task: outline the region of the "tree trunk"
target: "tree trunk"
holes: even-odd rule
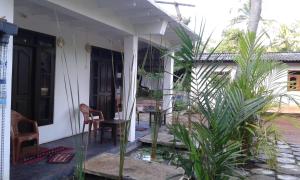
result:
[[[261,12],[262,0],[250,0],[250,14],[248,26],[248,31],[251,32],[256,33],[257,31],[258,26],[261,15]]]

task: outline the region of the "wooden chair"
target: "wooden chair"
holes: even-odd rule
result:
[[[100,122],[104,120],[104,117],[102,112],[98,110],[95,110],[91,108],[85,104],[80,104],[80,110],[83,115],[84,119],[82,133],[84,133],[86,123],[87,125],[88,123],[89,127],[88,134],[90,138],[90,136],[92,129],[92,125],[94,129],[94,136],[96,139],[97,130],[101,129],[100,128]],[[98,115],[100,117],[96,119],[94,119],[94,115]]]
[[[12,110],[11,115],[11,135],[13,150],[13,163],[16,164],[16,163],[19,159],[19,157],[21,150],[22,143],[27,141],[31,141],[35,140],[36,142],[36,153],[38,153],[39,138],[39,134],[37,122],[29,119],[23,116],[19,113],[15,111]],[[29,132],[22,132],[19,128],[21,124],[25,125],[26,123],[29,127],[31,126],[30,130],[33,130]]]

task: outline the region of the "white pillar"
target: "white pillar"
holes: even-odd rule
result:
[[[129,134],[129,138],[128,140],[132,142],[135,141],[135,135],[136,113],[136,95],[137,73],[137,65],[138,43],[138,37],[136,36],[129,36],[124,38],[124,79],[122,100],[123,102],[123,107],[122,109],[124,118],[126,119],[130,119],[131,121],[131,125]]]
[[[13,40],[11,36],[8,46],[8,50],[7,54],[8,58],[7,66],[6,83],[6,102],[5,119],[0,119],[2,121],[4,121],[4,127],[0,127],[0,132],[4,135],[3,146],[1,141],[0,145],[0,149],[3,150],[2,155],[4,159],[0,159],[0,167],[3,167],[0,171],[0,179],[8,180],[9,179],[10,165],[10,138],[11,108],[11,96],[12,74],[12,60],[13,44]],[[7,21],[12,23],[13,22],[14,10],[14,0],[1,0],[0,3],[0,17],[4,17]],[[2,126],[2,123],[0,123],[0,126]],[[1,129],[5,131],[1,132]]]
[[[167,56],[164,60],[164,71],[163,90],[163,109],[166,110],[167,110],[167,118],[168,122],[171,120],[172,116],[172,106],[173,88],[173,71],[174,61],[172,58],[168,57]]]

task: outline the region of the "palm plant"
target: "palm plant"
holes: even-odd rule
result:
[[[181,41],[180,50],[175,51],[175,55],[168,55],[174,59],[178,70],[180,70],[183,74],[178,79],[176,85],[182,87],[183,91],[187,93],[187,104],[188,120],[188,124],[189,130],[191,127],[192,123],[191,125],[192,101],[193,103],[192,96],[196,94],[191,93],[195,87],[192,83],[192,77],[196,74],[193,74],[193,69],[197,68],[195,62],[196,59],[202,59],[205,52],[208,47],[208,43],[211,37],[211,33],[207,39],[204,39],[204,33],[205,25],[202,21],[199,32],[196,38],[192,39],[183,28],[176,29],[175,31],[177,35]],[[219,44],[214,48],[213,48],[210,54],[204,59],[208,60],[215,51]],[[216,70],[217,66],[212,66],[209,72],[212,72]],[[205,82],[198,80],[201,82],[196,82],[196,84],[201,84],[202,86]]]
[[[238,14],[236,18],[235,16],[235,18],[231,20],[231,24],[233,25],[235,24],[239,24],[244,22],[248,22],[248,21],[250,14],[250,1],[247,1],[243,3],[242,6],[243,7],[238,8],[238,12],[237,10]]]
[[[242,2],[242,7],[238,8],[237,12],[237,16],[232,19],[230,25],[231,26],[243,24],[247,25],[249,31],[254,30],[256,33],[257,31],[258,22],[261,22],[261,32],[263,32],[268,38],[271,42],[271,38],[269,34],[268,33],[269,29],[271,29],[275,21],[275,20],[270,19],[266,19],[262,17],[257,6],[261,6],[261,1],[257,1],[255,2],[251,0],[246,0]],[[256,6],[255,10],[253,11],[251,11],[251,7],[252,5]],[[254,19],[256,19],[256,21],[251,21]],[[254,24],[254,28],[253,30],[253,26]]]
[[[299,25],[291,25],[289,26],[285,24],[281,24],[279,30],[279,31],[273,40],[270,47],[268,48],[272,51],[277,52],[288,52],[299,51],[300,49],[299,29]]]
[[[241,155],[239,147],[239,142],[229,142],[231,135],[230,131],[232,127],[227,126],[226,121],[221,121],[221,118],[228,116],[227,119],[231,118],[221,110],[227,106],[227,111],[231,110],[234,112],[232,108],[229,108],[229,102],[224,100],[224,96],[220,90],[224,87],[227,82],[222,80],[227,78],[219,78],[214,73],[218,67],[218,63],[207,64],[201,63],[201,66],[196,66],[194,60],[199,58],[208,61],[216,48],[205,58],[204,53],[210,37],[206,40],[203,40],[204,30],[204,25],[202,24],[196,41],[192,40],[186,32],[182,29],[177,29],[176,31],[181,41],[181,45],[180,50],[176,52],[174,57],[176,63],[180,66],[184,73],[179,80],[183,88],[188,94],[188,101],[189,115],[188,130],[184,124],[180,123],[174,124],[170,127],[174,136],[185,144],[189,151],[189,159],[184,161],[186,173],[190,176],[194,175],[199,179],[209,179],[220,176],[226,171],[230,171],[224,166],[235,166],[234,161]],[[205,124],[201,123],[202,118],[195,122],[192,122],[190,117],[192,107],[208,121]],[[222,104],[222,101],[224,106],[215,106]],[[228,151],[224,152],[224,148],[228,149]],[[222,123],[226,124],[223,128]],[[219,98],[215,98],[217,94]],[[226,132],[222,133],[226,128]],[[230,159],[230,163],[226,161]]]
[[[194,42],[187,34],[184,30],[180,29],[176,31],[181,40],[181,49],[176,53],[175,60],[181,63],[185,73],[182,77],[182,82],[190,85],[186,89],[189,93],[190,104],[196,112],[200,113],[206,122],[201,124],[201,121],[189,122],[188,129],[184,124],[180,123],[172,125],[171,129],[175,137],[184,143],[189,151],[189,156],[188,160],[191,167],[186,167],[186,172],[191,172],[190,176],[194,176],[198,179],[228,179],[229,176],[234,176],[238,175],[236,169],[239,164],[244,162],[243,160],[250,149],[250,143],[246,137],[252,140],[256,137],[255,147],[257,152],[261,149],[267,150],[267,156],[273,156],[277,152],[272,151],[273,139],[276,134],[274,128],[265,126],[260,120],[259,115],[267,109],[269,105],[284,95],[277,87],[285,83],[278,80],[284,75],[284,65],[278,62],[263,59],[264,48],[262,48],[260,38],[256,38],[255,33],[249,33],[241,37],[239,43],[240,53],[236,60],[239,69],[236,78],[233,82],[228,82],[225,77],[218,78],[214,73],[218,67],[218,63],[208,63],[212,53],[205,56],[203,54],[207,41],[204,43]],[[205,62],[197,66],[193,62],[195,58],[204,59],[207,58]],[[201,32],[198,41],[202,41],[203,32]],[[260,122],[255,124],[252,122]]]
[[[249,100],[245,99],[242,93],[238,88],[232,87],[214,87],[212,92],[212,88],[203,88],[201,92],[197,92],[199,95],[195,104],[195,108],[204,116],[207,121],[205,124],[197,122],[192,122],[192,127],[189,131],[184,124],[176,124],[170,127],[174,135],[174,136],[185,144],[189,151],[189,159],[192,169],[193,175],[198,179],[227,179],[232,176],[240,176],[237,172],[237,165],[243,162],[239,160],[243,157],[243,153],[241,149],[242,144],[241,140],[233,138],[242,123],[259,111],[267,102],[268,98],[257,98]],[[205,73],[199,77],[205,78],[208,82],[213,80],[209,77],[214,75],[212,74],[209,75]],[[196,77],[193,81],[197,81]]]
[[[276,161],[276,152],[274,147],[276,138],[277,138],[278,134],[273,126],[271,125],[266,126],[266,122],[259,117],[270,108],[270,105],[277,104],[281,104],[282,97],[286,96],[294,101],[294,98],[284,92],[287,82],[280,80],[286,76],[286,66],[281,62],[264,59],[263,54],[265,51],[261,40],[262,36],[256,37],[255,33],[249,33],[240,37],[239,46],[239,52],[240,52],[235,61],[238,67],[238,71],[235,79],[232,84],[232,86],[239,88],[246,99],[265,97],[267,98],[268,102],[265,106],[261,108],[259,112],[248,118],[242,125],[239,132],[240,137],[243,138],[243,148],[246,154],[250,155],[252,151],[256,152],[263,150],[271,161],[270,160],[270,165],[274,166]],[[257,147],[255,148],[249,148],[251,147]],[[256,139],[256,141],[252,140]]]

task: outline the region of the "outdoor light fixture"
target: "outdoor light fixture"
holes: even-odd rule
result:
[[[91,53],[92,47],[89,43],[86,43],[85,46],[85,50],[87,53]]]
[[[57,43],[56,41],[58,47],[61,48],[63,48],[65,44],[65,42],[63,38],[62,37],[58,37],[57,39]]]
[[[8,58],[7,53],[8,49],[8,45],[10,36],[18,34],[17,33],[18,29],[16,25],[7,22],[4,18],[0,19],[0,105],[1,117],[0,122],[1,120],[0,139],[1,139],[0,144],[1,142],[0,149],[0,174],[4,174],[4,146],[5,138],[4,140],[5,135],[5,131],[9,131],[9,129],[5,129],[6,125],[5,118],[6,117],[5,112],[6,108],[7,92],[6,83],[7,85],[6,78],[7,64]]]

